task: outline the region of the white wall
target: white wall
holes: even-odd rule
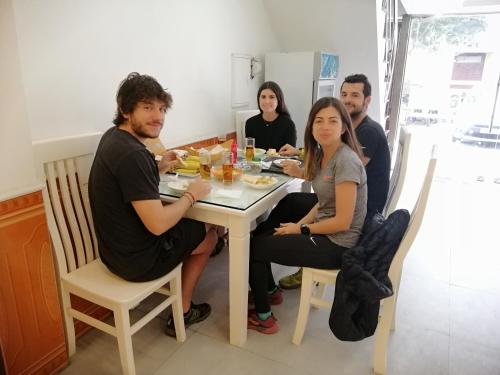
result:
[[[9,198],[24,188],[32,186],[35,182],[35,173],[31,148],[31,137],[28,124],[22,81],[12,4],[11,0],[0,0],[0,50],[2,54],[0,61],[0,80],[1,84],[0,97],[0,200]]]
[[[235,130],[231,104],[231,53],[246,53],[262,56],[265,52],[280,50],[262,2],[251,0],[190,0],[108,1],[92,0],[82,1],[48,0],[36,2],[29,0],[16,0],[15,15],[28,116],[33,140],[105,130],[110,126],[115,110],[115,95],[119,83],[131,70],[152,75],[173,94],[174,106],[167,115],[162,139],[167,146],[182,144]],[[252,86],[255,93],[263,78],[259,75]],[[250,107],[255,107],[253,95]]]
[[[339,74],[341,83],[346,75],[357,73],[365,73],[372,84],[372,103],[369,109],[370,116],[378,122],[381,117],[380,77],[380,58],[378,49],[377,10],[376,1],[369,0],[265,0],[265,6],[269,13],[279,43],[284,51],[288,52],[297,51],[330,51],[336,53],[340,56],[340,65]]]

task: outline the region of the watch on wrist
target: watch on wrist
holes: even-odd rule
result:
[[[301,224],[300,227],[301,234],[308,235],[310,235],[311,234],[309,226],[306,224]]]

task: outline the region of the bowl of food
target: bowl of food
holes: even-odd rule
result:
[[[262,171],[262,167],[261,162],[246,162],[241,165],[241,168],[245,174],[254,174],[252,175],[258,174]]]
[[[256,148],[254,150],[254,158],[260,159],[264,157],[266,153],[266,149]]]
[[[266,153],[268,155],[266,156],[272,157],[276,157],[280,156],[278,152],[277,153],[276,149],[272,148],[270,149],[268,149]]]
[[[211,171],[211,177],[216,180],[218,181],[222,181],[223,179],[223,173],[222,166],[212,166]],[[242,169],[235,167],[233,167],[233,181],[236,181],[240,179],[243,173]]]

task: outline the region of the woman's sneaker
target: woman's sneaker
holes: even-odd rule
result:
[[[267,319],[263,320],[259,319],[256,312],[252,311],[249,314],[247,322],[247,328],[250,329],[255,330],[261,333],[266,334],[273,334],[279,332],[279,327],[277,323],[277,319],[271,314]]]
[[[206,319],[210,315],[211,311],[211,307],[208,303],[196,304],[191,302],[191,306],[189,311],[184,316],[184,320],[185,328],[187,328],[191,325],[202,321]],[[173,316],[172,314],[167,321],[166,331],[165,331],[167,335],[172,337],[176,337],[175,326]]]
[[[301,287],[302,277],[302,269],[301,267],[298,271],[293,274],[284,277],[279,280],[279,284],[281,288],[286,289],[296,289]]]
[[[269,294],[268,295],[268,303],[271,305],[280,305],[283,301],[283,293],[282,289],[278,287],[273,293]],[[254,298],[253,294],[250,290],[248,293],[248,303],[253,305],[254,303]]]

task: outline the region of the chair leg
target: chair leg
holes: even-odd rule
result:
[[[378,326],[375,337],[374,360],[373,365],[374,373],[380,375],[385,375],[387,371],[387,350],[391,324],[393,319],[395,300],[395,295],[385,299],[380,320]]]
[[[176,338],[178,342],[184,342],[186,338],[186,334],[183,315],[182,295],[181,276],[181,266],[177,266],[179,267],[175,271],[175,276],[170,282],[170,291],[172,296],[176,296],[175,300],[172,304],[172,311],[173,315],[176,334]]]
[[[399,272],[399,273],[396,278],[396,282],[394,284],[393,282],[394,297],[394,301],[392,309],[393,309],[392,314],[391,327],[391,331],[395,331],[396,321],[396,313],[397,301],[399,293],[399,288],[401,280],[402,272]]]
[[[76,342],[75,333],[74,320],[71,314],[71,307],[70,294],[64,290],[64,286],[62,286],[61,296],[65,323],[66,335],[68,350],[68,354],[70,357],[74,355],[76,351]]]
[[[114,310],[114,315],[116,331],[116,335],[118,343],[120,358],[123,374],[130,375],[135,375],[135,368],[132,344],[132,337],[130,323],[129,310],[121,306]]]
[[[314,297],[318,298],[323,300],[326,292],[326,287],[327,285],[323,283],[317,283],[315,286],[314,290],[313,288],[313,293]],[[314,308],[318,308],[317,306],[313,306]]]
[[[311,295],[312,297],[313,282],[312,271],[307,268],[303,268],[300,302],[295,331],[293,336],[292,341],[295,345],[300,345],[307,323],[310,309]]]

